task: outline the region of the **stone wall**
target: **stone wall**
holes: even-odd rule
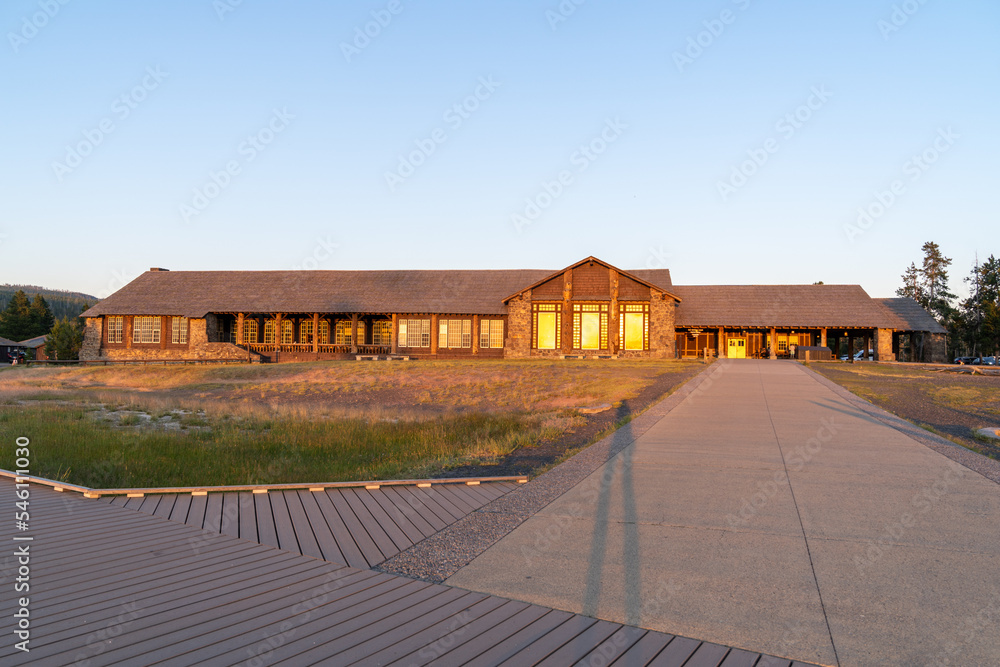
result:
[[[893,350],[893,334],[891,329],[877,329],[875,332],[875,341],[874,346],[875,360],[880,361],[894,361],[895,357]]]
[[[934,334],[923,334],[923,361],[929,363],[948,363],[947,354],[947,334],[939,333]]]
[[[649,348],[648,357],[653,358],[676,358],[675,317],[675,302],[672,298],[657,290],[651,290],[649,333]]]
[[[103,333],[103,318],[85,318],[84,339],[79,354],[79,359],[84,360],[95,360],[100,358]]]
[[[508,302],[508,314],[504,354],[504,358],[528,358],[531,354],[531,325],[532,321],[531,300],[531,291],[529,290]]]

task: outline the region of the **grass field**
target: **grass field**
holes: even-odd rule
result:
[[[848,364],[819,364],[810,364],[810,367],[854,393],[891,412],[936,433],[993,458],[1000,458],[1000,443],[976,435],[978,429],[988,427],[1000,427],[1000,377],[953,373],[916,365]]]
[[[20,367],[0,370],[0,428],[7,443],[20,436],[31,438],[33,474],[98,488],[366,480],[439,475],[451,468],[496,461],[517,449],[559,436],[583,422],[577,408],[616,404],[634,395],[664,375],[678,375],[678,383],[702,366],[676,361],[530,361],[432,361],[388,363],[332,362],[242,366],[89,367],[69,368]]]

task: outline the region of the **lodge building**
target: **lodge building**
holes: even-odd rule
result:
[[[673,286],[669,269],[620,270],[592,256],[562,270],[254,271],[171,271],[153,268],[84,313],[86,327],[81,360],[217,359],[272,362],[373,357],[384,358],[605,358],[788,357],[796,347],[825,346],[836,350],[872,350],[877,360],[945,361],[945,330],[912,299],[873,299],[858,285]]]

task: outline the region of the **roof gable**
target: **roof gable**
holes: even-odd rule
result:
[[[681,298],[672,292],[669,270],[665,269],[649,270],[624,271],[593,256],[588,257],[560,270],[548,274],[536,282],[522,288],[503,299],[505,303],[529,290],[533,290],[543,284],[555,279],[567,271],[586,265],[598,264],[608,269],[616,271],[620,276],[625,276],[645,286],[662,292],[679,302]],[[650,282],[657,279],[658,283]]]

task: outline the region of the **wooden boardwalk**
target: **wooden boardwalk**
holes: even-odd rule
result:
[[[143,497],[103,496],[97,500],[194,526],[207,531],[221,533],[329,561],[361,568],[373,567],[435,533],[518,486],[509,482],[490,482],[477,485],[453,484],[436,484],[428,488],[413,485],[383,486],[375,490],[362,487],[270,491],[266,493],[232,492],[203,495],[179,494],[147,495]]]
[[[13,520],[3,523],[6,544],[30,544],[30,654],[14,648],[14,595],[0,598],[0,631],[9,639],[0,645],[0,664],[50,666],[245,665],[249,667],[315,665],[579,665],[723,667],[797,667],[801,664],[496,597],[333,563],[178,522],[70,494],[32,484],[30,529],[16,532]],[[14,481],[0,478],[0,496],[14,506]],[[18,569],[5,559],[1,584],[10,587]],[[32,542],[13,542],[15,536],[32,538]]]

